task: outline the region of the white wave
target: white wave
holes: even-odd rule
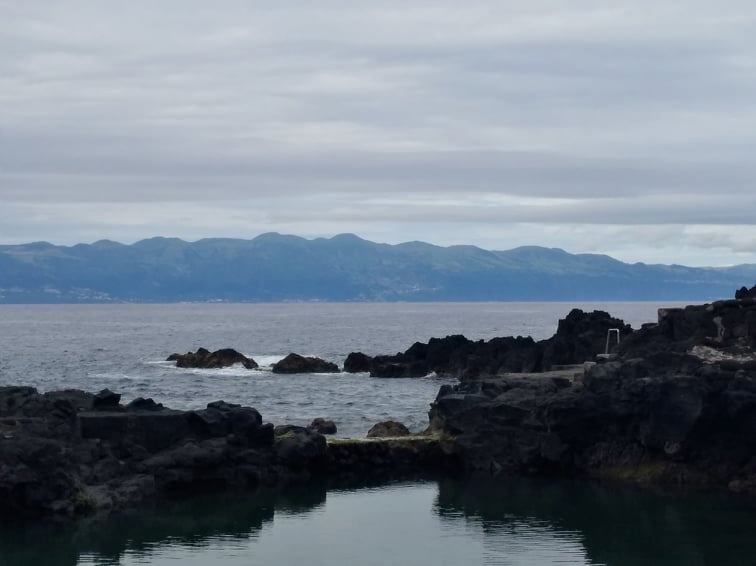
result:
[[[194,375],[217,376],[243,376],[247,377],[253,374],[254,370],[250,370],[239,364],[235,364],[224,368],[175,368],[183,373],[193,374]]]
[[[266,369],[270,368],[274,364],[283,359],[286,355],[279,354],[271,355],[254,355],[244,354],[255,360],[256,363],[262,368]]]

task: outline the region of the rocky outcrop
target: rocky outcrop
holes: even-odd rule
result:
[[[432,373],[465,379],[516,372],[537,372],[546,371],[556,366],[577,364],[592,360],[606,349],[607,333],[609,329],[618,329],[622,340],[632,333],[632,327],[602,311],[586,312],[575,308],[559,324],[556,334],[550,339],[536,342],[530,337],[509,337],[495,338],[488,341],[472,341],[461,335],[433,338],[427,343],[416,343],[406,351],[392,356],[378,356],[371,358],[360,353],[353,353],[348,356],[344,371],[369,371],[372,377],[422,377]]]
[[[307,357],[299,355],[295,353],[290,354],[272,366],[272,372],[280,374],[320,373],[336,373],[340,371],[337,365],[316,357]]]
[[[390,420],[377,423],[371,427],[367,434],[367,438],[392,438],[408,436],[411,434],[408,428],[402,423]]]
[[[717,486],[756,493],[756,365],[754,351],[756,332],[756,300],[746,299],[673,309],[660,309],[658,324],[647,325],[622,342],[615,359],[589,366],[577,380],[548,374],[516,375],[471,380],[442,388],[430,411],[431,428],[454,438],[454,448],[469,469],[496,473],[586,475],[659,483]]]
[[[755,285],[750,289],[744,286],[736,292],[735,299],[741,299],[756,298],[756,285]]]
[[[258,368],[258,364],[253,359],[246,356],[233,349],[222,349],[211,352],[204,348],[200,348],[195,352],[189,352],[185,354],[173,354],[168,357],[166,361],[175,361],[177,367],[184,368],[190,368],[213,369],[228,367],[237,364],[241,364],[247,369],[254,369]]]
[[[344,372],[355,373],[370,372],[373,358],[361,352],[353,352],[348,355],[344,363]]]
[[[0,393],[0,514],[15,517],[70,517],[101,509],[115,509],[151,500],[161,494],[224,488],[238,488],[306,480],[325,466],[326,448],[324,437],[317,432],[299,427],[274,431],[254,409],[220,401],[208,404],[204,410],[176,411],[164,408],[150,399],[138,399],[126,406],[119,404],[117,394],[107,391],[94,395],[78,391],[64,391],[41,394],[29,387],[1,387]]]
[[[692,353],[695,346],[715,348],[725,357],[752,354],[756,344],[756,299],[748,298],[740,300],[725,300],[703,305],[693,305],[682,308],[660,309],[657,323],[647,325],[623,341],[618,351],[622,358],[647,357],[651,354],[667,352]]]
[[[337,434],[337,427],[334,421],[322,418],[315,418],[307,428],[311,430],[319,433],[325,435]]]

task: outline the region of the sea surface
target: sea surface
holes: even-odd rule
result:
[[[186,565],[263,566],[306,564],[310,566],[496,565],[719,566],[756,564],[756,508],[753,501],[722,494],[663,494],[633,488],[584,482],[462,479],[354,486],[312,485],[283,491],[202,496],[108,517],[96,517],[65,525],[0,525],[0,566]],[[372,354],[402,351],[416,341],[460,332],[473,339],[515,334],[545,338],[553,334],[558,320],[574,306],[605,309],[635,326],[656,319],[657,303],[624,303],[576,305],[555,303],[222,305],[0,306],[0,384],[31,384],[43,390],[75,387],[93,391],[106,387],[124,394],[124,400],[146,395],[175,408],[200,407],[216,399],[253,405],[272,423],[306,423],[318,416],[334,418],[343,436],[363,436],[372,423],[393,417],[420,431],[427,423],[427,410],[440,385],[451,381],[432,377],[420,379],[373,379],[361,374],[277,376],[265,370],[180,370],[163,361],[169,353],[205,348],[235,347],[267,366],[290,351],[320,356],[340,364],[351,350]]]
[[[539,340],[552,336],[559,321],[574,307],[606,310],[636,327],[645,322],[656,320],[657,303],[428,303],[352,304],[295,303],[285,304],[66,305],[0,305],[0,384],[30,384],[44,391],[65,388],[78,388],[94,392],[107,388],[122,394],[125,401],[148,396],[173,409],[200,408],[218,399],[256,407],[267,422],[305,425],[318,416],[335,420],[340,436],[364,436],[373,423],[391,418],[403,422],[415,432],[427,426],[427,411],[441,384],[455,381],[433,377],[418,379],[371,379],[365,374],[275,375],[265,369],[290,352],[318,356],[341,365],[349,352],[360,351],[373,355],[404,351],[415,342],[459,333],[476,340],[511,335],[530,335]],[[238,367],[210,370],[179,369],[164,359],[172,353],[198,349],[234,348],[254,358],[264,369],[251,371]]]

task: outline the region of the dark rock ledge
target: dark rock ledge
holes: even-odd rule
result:
[[[96,396],[75,390],[40,393],[29,387],[2,387],[0,393],[0,514],[16,517],[51,516],[70,517],[98,510],[114,509],[149,502],[162,495],[222,488],[240,488],[305,481],[327,465],[325,440],[322,435],[300,427],[275,432],[272,425],[264,423],[256,409],[222,402],[210,403],[204,410],[180,411],[167,409],[150,400],[138,399],[126,406],[121,405],[117,395],[107,392]]]
[[[331,421],[316,420],[317,427],[279,426],[264,423],[258,410],[217,400],[202,410],[182,411],[168,409],[150,399],[137,399],[124,406],[118,394],[106,390],[96,395],[72,389],[41,394],[31,387],[0,387],[0,518],[71,518],[96,512],[111,511],[137,505],[150,506],[168,496],[179,497],[205,491],[232,489],[254,489],[262,485],[283,487],[316,479],[385,480],[395,477],[426,475],[448,467],[439,439],[428,436],[387,440],[379,444],[372,440],[336,440],[334,449],[314,427],[330,433],[336,427]]]
[[[416,343],[403,353],[372,357],[360,352],[353,352],[346,358],[344,370],[348,372],[369,372],[371,377],[395,378],[406,377],[421,377],[434,373],[438,375],[457,377],[463,380],[488,375],[516,372],[539,372],[566,365],[577,364],[594,359],[596,355],[605,352],[608,329],[618,329],[622,340],[632,333],[632,327],[602,311],[586,312],[575,308],[559,324],[556,334],[548,340],[536,341],[529,337],[502,337],[489,340],[472,341],[461,335],[433,338],[427,343]]]
[[[622,342],[614,359],[589,365],[576,378],[554,374],[507,375],[470,379],[457,386],[443,386],[430,411],[431,428],[452,437],[454,450],[468,470],[497,474],[590,476],[687,487],[728,488],[734,491],[756,493],[756,299],[746,298],[676,309],[660,309],[658,323],[646,325]]]

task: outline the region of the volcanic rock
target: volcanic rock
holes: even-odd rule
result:
[[[241,364],[247,369],[255,369],[259,366],[253,359],[247,357],[233,349],[223,349],[212,352],[204,348],[200,348],[195,352],[189,352],[185,354],[173,354],[167,358],[167,361],[175,361],[177,367],[188,368],[214,369],[228,367],[237,364]]]
[[[290,425],[276,427],[274,433],[274,446],[276,455],[283,463],[296,469],[300,469],[315,463],[322,466],[325,462],[327,446],[325,437],[319,433],[307,428]]]
[[[756,331],[756,300],[742,299],[676,309],[660,309],[658,324],[648,325],[622,340],[615,359],[590,366],[576,379],[539,374],[486,377],[442,387],[430,411],[431,429],[453,439],[454,449],[468,469],[489,472],[564,476],[583,475],[665,484],[731,487],[756,493],[756,469],[752,455],[756,450],[756,360],[754,350]],[[590,339],[574,339],[583,333],[567,322],[574,353],[584,346],[590,352]]]
[[[72,517],[99,510],[112,510],[150,501],[161,495],[219,489],[253,487],[261,483],[272,484],[306,480],[314,471],[322,468],[326,440],[320,434],[299,428],[274,440],[274,426],[262,422],[260,414],[254,409],[220,401],[208,404],[205,410],[177,411],[164,408],[150,400],[136,400],[126,407],[114,402],[116,394],[105,392],[97,396],[74,390],[41,394],[31,387],[0,387],[0,513],[3,518]]]
[[[750,289],[744,286],[736,292],[735,298],[739,300],[743,299],[756,298],[756,285]]]
[[[411,434],[408,428],[403,424],[399,422],[390,420],[377,423],[368,431],[367,436],[369,438],[385,438],[409,436]]]
[[[454,335],[443,338],[432,338],[427,344],[418,342],[404,352],[391,356],[375,356],[370,365],[370,376],[375,377],[421,377],[433,373],[438,375],[470,379],[507,373],[542,372],[557,366],[578,364],[595,359],[598,354],[605,353],[608,330],[618,329],[621,341],[632,333],[632,327],[602,311],[586,312],[575,308],[559,324],[556,334],[550,339],[537,342],[529,337],[502,337],[489,340],[472,341],[461,335]]]
[[[108,389],[104,389],[95,395],[92,405],[95,410],[105,410],[117,407],[120,403],[121,395],[113,392]]]
[[[336,424],[331,420],[320,418],[315,418],[312,422],[307,428],[311,430],[325,435],[336,434],[337,430]]]
[[[280,374],[320,373],[336,373],[340,371],[337,365],[316,357],[305,357],[292,352],[287,356],[272,366],[272,372]]]
[[[344,363],[344,372],[354,373],[369,372],[371,369],[373,358],[361,352],[352,352],[347,357]]]

